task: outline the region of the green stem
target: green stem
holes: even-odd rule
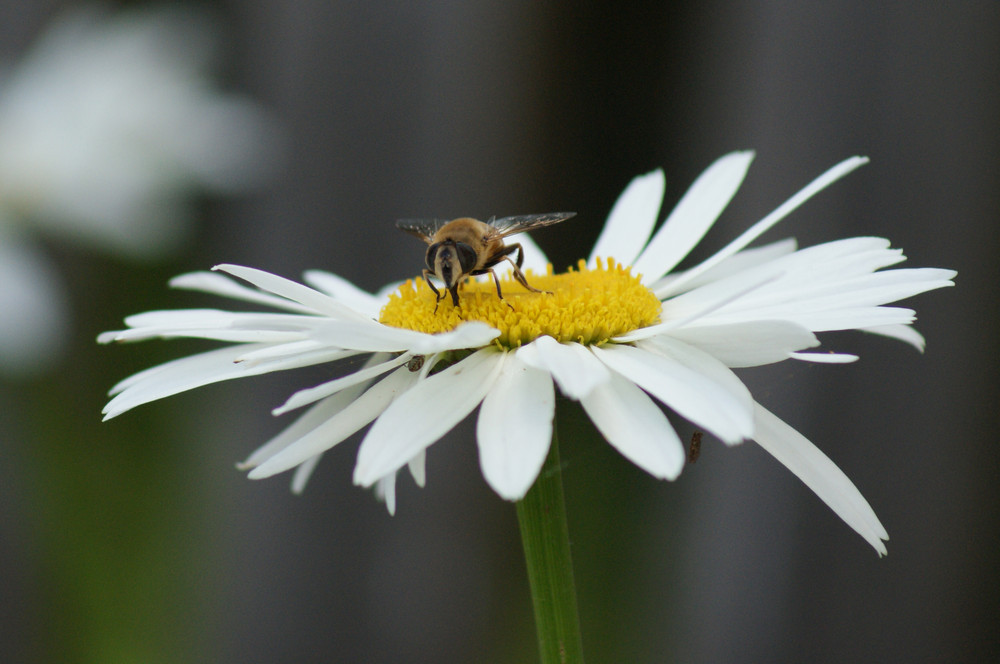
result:
[[[583,662],[581,634],[579,624],[565,505],[562,486],[557,436],[553,429],[552,443],[546,461],[538,478],[525,497],[517,503],[517,511],[532,597],[542,664],[579,664]]]

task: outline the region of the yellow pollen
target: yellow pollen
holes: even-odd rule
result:
[[[444,296],[437,304],[434,294],[423,279],[409,280],[389,296],[389,302],[382,309],[379,320],[386,325],[434,334],[453,330],[463,322],[482,321],[502,332],[496,341],[503,347],[514,348],[530,342],[539,336],[548,335],[561,342],[575,342],[587,345],[600,345],[612,338],[659,321],[661,307],[659,299],[622,265],[598,259],[596,269],[588,269],[584,260],[579,261],[577,269],[554,275],[550,264],[545,275],[534,275],[529,269],[525,273],[530,286],[549,292],[536,293],[529,291],[508,276],[500,280],[504,300],[498,299],[494,279],[479,281],[468,279],[459,289],[459,307],[452,305],[450,294],[444,288],[439,289]]]

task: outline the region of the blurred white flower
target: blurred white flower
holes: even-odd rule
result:
[[[812,196],[867,161],[857,156],[833,167],[705,261],[684,272],[672,272],[705,235],[742,183],[754,155],[739,151],[719,159],[695,183],[654,234],[664,190],[661,170],[635,179],[618,200],[588,261],[565,274],[552,274],[542,251],[521,235],[531,283],[543,292],[529,292],[507,278],[500,300],[491,281],[464,283],[458,307],[437,298],[423,279],[371,296],[329,272],[307,272],[308,287],[259,270],[227,264],[215,269],[230,274],[200,273],[177,276],[172,285],[245,301],[277,311],[233,312],[211,309],[153,311],[128,317],[126,330],[104,333],[100,343],[188,337],[227,342],[231,345],[150,368],[117,384],[105,409],[108,419],[147,402],[220,381],[366,356],[342,376],[295,393],[274,414],[310,407],[292,424],[253,453],[243,465],[255,479],[296,468],[292,486],[300,491],[323,453],[372,423],[359,448],[354,483],[374,487],[393,512],[396,474],[406,466],[422,486],[426,449],[478,407],[476,436],[484,478],[503,499],[520,500],[538,476],[552,439],[555,388],[579,403],[609,444],[656,478],[676,479],[685,464],[685,448],[657,401],[730,445],[753,439],[808,486],[882,555],[888,535],[868,503],[847,476],[811,442],[757,403],[733,370],[789,360],[840,364],[858,359],[853,355],[807,351],[821,344],[815,333],[862,328],[923,347],[911,309],[884,305],[953,283],[954,271],[930,268],[884,269],[906,260],[886,239],[867,237],[839,240],[800,250],[789,240],[748,250],[748,245]]]
[[[61,15],[38,39],[29,52],[0,79],[0,249],[1,307],[18,305],[19,316],[4,316],[0,324],[0,368],[9,373],[35,369],[56,353],[67,329],[59,279],[39,248],[31,244],[39,234],[132,258],[158,257],[177,247],[192,219],[192,195],[200,191],[230,193],[260,182],[273,165],[277,144],[272,124],[259,107],[246,98],[220,92],[210,79],[216,39],[211,23],[201,14],[177,8],[159,8],[111,14],[92,8]]]

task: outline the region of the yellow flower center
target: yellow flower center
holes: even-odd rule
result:
[[[577,269],[554,275],[550,264],[545,275],[534,275],[530,270],[526,271],[527,282],[532,286],[547,292],[536,293],[527,290],[510,277],[501,278],[502,300],[498,297],[493,280],[468,280],[460,287],[458,307],[454,306],[447,291],[439,288],[444,297],[439,301],[423,279],[409,280],[393,293],[381,312],[379,320],[386,325],[429,333],[447,332],[468,321],[482,321],[501,331],[496,343],[511,349],[546,334],[561,342],[601,345],[614,337],[657,322],[662,307],[659,299],[622,265],[598,259],[596,269],[588,269],[581,259]]]

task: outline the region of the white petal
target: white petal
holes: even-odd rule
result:
[[[319,453],[305,461],[296,468],[292,478],[291,491],[297,495],[302,494],[308,481],[323,455]]]
[[[910,325],[915,319],[915,313],[912,309],[880,306],[850,308],[828,311],[802,311],[800,307],[792,305],[765,308],[759,311],[750,311],[729,315],[715,314],[705,318],[705,322],[726,323],[749,320],[782,318],[816,332],[845,330],[896,325]]]
[[[920,333],[911,326],[907,325],[894,325],[890,326],[860,328],[864,331],[900,340],[911,345],[919,351],[923,353],[925,346],[925,339]]]
[[[727,443],[734,444],[752,436],[753,431],[752,412],[748,412],[743,400],[735,397],[728,388],[672,359],[630,346],[608,344],[605,348],[592,347],[592,352],[611,369],[635,383],[682,416],[714,434]]]
[[[241,470],[248,470],[254,468],[314,430],[350,405],[364,392],[367,385],[355,385],[314,405],[303,413],[290,425],[258,448],[243,462],[236,466]]]
[[[876,237],[853,237],[828,242],[804,248],[793,253],[777,258],[774,262],[786,273],[797,274],[805,281],[817,281],[826,282],[836,278],[848,278],[861,275],[865,275],[907,260],[900,249],[891,249],[889,240]]]
[[[773,306],[795,306],[812,311],[881,305],[902,300],[923,292],[953,285],[949,277],[950,271],[931,269],[895,269],[853,276],[833,275],[816,278],[815,270],[804,274],[800,271],[784,273],[780,279],[755,292],[749,297],[727,308],[726,312],[747,309],[761,310]]]
[[[664,333],[670,336],[705,351],[729,367],[739,368],[757,366],[783,361],[796,351],[818,346],[820,342],[812,332],[802,326],[786,321],[765,320],[718,325],[696,325],[678,328]]]
[[[789,355],[793,359],[817,363],[838,364],[843,364],[852,363],[858,360],[859,356],[851,354],[830,352],[824,353],[817,352],[815,353],[793,353]]]
[[[381,307],[386,303],[385,299],[371,294],[358,287],[349,281],[335,274],[320,270],[310,270],[304,273],[304,281],[311,286],[343,302],[352,308],[371,317],[377,317]]]
[[[685,462],[684,447],[669,421],[657,405],[637,386],[621,376],[613,375],[610,380],[598,386],[581,400],[581,404],[594,424],[609,443],[631,461],[657,478],[673,480],[680,474]]]
[[[374,321],[330,321],[315,333],[315,338],[333,346],[352,348],[368,351],[395,352],[408,351],[416,355],[424,355],[451,350],[482,347],[500,335],[499,331],[482,322],[475,321],[463,323],[454,330],[438,334],[428,334],[411,330],[383,325]]]
[[[299,303],[319,313],[346,320],[370,320],[369,318],[327,295],[309,287],[270,273],[252,268],[228,264],[214,266],[212,270],[221,270],[246,281],[263,290]]]
[[[318,426],[263,462],[249,473],[249,479],[262,479],[292,468],[312,457],[328,450],[365,426],[381,414],[393,400],[406,393],[416,381],[415,374],[402,367],[374,385],[339,412],[330,417]]]
[[[110,394],[117,395],[104,407],[105,419],[109,419],[136,406],[197,387],[249,374],[247,366],[235,363],[236,356],[244,350],[243,346],[222,348],[178,359],[144,370],[119,383],[111,389]]]
[[[572,399],[578,400],[590,393],[594,388],[610,379],[611,373],[586,347],[575,343],[561,344],[551,337],[543,336],[517,349],[518,358],[530,366],[549,372],[555,380],[563,394]]]
[[[105,421],[142,404],[206,385],[231,379],[319,364],[338,359],[343,354],[326,351],[319,351],[273,361],[252,364],[237,361],[241,354],[259,346],[249,344],[223,348],[179,359],[145,370],[117,384],[109,393],[115,396],[104,408]]]
[[[932,269],[871,271],[904,260],[900,251],[886,249],[888,242],[878,238],[852,238],[802,250],[678,295],[665,303],[664,308],[670,317],[664,324],[667,328],[679,326],[678,318],[686,325],[696,321],[702,325],[767,320],[788,320],[814,331],[836,330],[911,323],[914,317],[911,310],[877,306],[929,290],[952,285],[953,271]],[[622,339],[632,339],[650,335],[650,330],[640,330]]]
[[[858,277],[841,284],[842,289],[847,290],[838,297],[833,292],[814,298],[819,300],[819,305],[832,307],[841,306],[857,306],[861,304],[884,304],[899,301],[931,290],[953,286],[954,271],[929,268],[916,268],[914,269],[894,269],[875,273],[866,277]]]
[[[293,443],[341,411],[353,402],[363,390],[359,387],[354,391],[345,391],[315,405],[302,414],[296,421],[259,447],[244,461],[236,465],[239,470],[249,470],[256,467]]]
[[[636,347],[678,363],[694,373],[710,381],[724,390],[739,407],[733,413],[734,421],[741,427],[747,427],[744,431],[752,431],[753,399],[748,389],[732,370],[727,367],[719,360],[708,353],[674,338],[664,335],[639,342]]]
[[[320,351],[332,353],[331,361],[362,354],[362,351],[331,349],[311,339],[298,342],[289,342],[276,345],[266,345],[244,353],[239,356],[235,361],[251,364],[255,364],[267,360],[273,360]]]
[[[125,322],[130,328],[161,328],[166,331],[173,329],[227,329],[293,331],[314,329],[326,319],[322,317],[280,313],[233,312],[222,309],[197,309],[155,310],[127,316]]]
[[[476,407],[493,386],[503,365],[506,354],[491,347],[487,347],[419,383],[396,400],[378,419],[361,444],[354,473],[354,484],[370,486],[381,477],[400,468],[420,452],[443,436]]]
[[[754,266],[741,274],[729,275],[730,279],[738,279],[748,274],[770,273],[784,275],[783,289],[791,286],[803,289],[826,285],[839,281],[849,281],[854,278],[869,276],[876,271],[896,264],[906,260],[900,249],[890,249],[888,240],[871,237],[858,237],[834,241],[801,249],[793,253],[777,257],[772,261]]]
[[[406,464],[415,482],[418,487],[424,487],[426,482],[426,470],[425,466],[426,458],[426,450],[422,450]]]
[[[799,478],[840,517],[876,549],[880,556],[887,553],[883,540],[889,540],[888,535],[869,504],[850,480],[831,460],[802,435],[761,406],[756,403],[755,414],[757,425],[756,442]]]
[[[595,269],[597,257],[612,258],[625,265],[632,264],[645,245],[657,220],[665,190],[665,177],[663,171],[659,169],[633,179],[616,201],[588,259],[588,268]]]
[[[826,288],[835,292],[844,290],[839,285],[859,276],[870,277],[872,271],[903,260],[901,252],[887,249],[889,241],[876,238],[853,238],[810,247],[746,269],[692,289],[693,281],[705,281],[704,275],[684,285],[690,290],[668,300],[672,318],[688,315],[689,311],[705,309],[705,302],[725,302],[725,307],[717,306],[713,308],[730,312],[752,309],[756,311],[767,305],[801,301],[812,297],[818,289]],[[747,289],[747,284],[760,284],[757,288]]]
[[[385,503],[387,510],[391,516],[394,516],[396,509],[396,479],[397,473],[393,472],[377,481],[375,485],[375,493],[377,498]]]
[[[261,446],[245,461],[237,466],[241,471],[253,468],[281,451],[350,405],[369,385],[357,384],[345,389],[315,405],[304,413],[282,432]],[[292,492],[297,494],[302,492],[323,455],[321,452],[298,465],[292,478]],[[374,366],[389,359],[388,355],[377,353],[369,358],[365,363],[365,367]]]
[[[644,283],[652,283],[671,270],[695,247],[731,200],[742,183],[754,157],[753,151],[731,153],[719,159],[703,172],[682,198],[643,252],[633,264],[633,274],[642,274]]]
[[[404,354],[380,363],[368,366],[341,377],[310,388],[303,389],[295,393],[282,405],[272,411],[272,415],[279,416],[290,411],[323,399],[349,387],[370,381],[375,378],[408,361],[413,356],[409,354]]]
[[[178,275],[169,281],[170,286],[177,289],[194,290],[222,296],[300,313],[315,314],[313,309],[277,296],[247,287],[222,274],[203,271]]]
[[[483,401],[477,421],[477,437],[481,469],[488,484],[504,499],[514,501],[522,499],[537,477],[548,452],[552,435],[554,408],[554,391],[551,377],[544,371],[532,367],[520,360],[516,354],[510,354],[495,384]]]
[[[96,339],[97,344],[107,344],[114,343],[118,337],[118,336],[122,334],[123,330],[113,330],[100,333]]]
[[[132,329],[103,334],[98,337],[99,343],[140,341],[155,338],[196,338],[239,343],[258,343],[281,344],[306,340],[308,331],[324,323],[324,319],[313,316],[233,312],[205,309],[152,311],[127,317],[124,322]]]
[[[672,283],[673,292],[680,292],[687,282],[691,281],[747,246],[754,240],[817,193],[862,165],[869,161],[864,157],[852,157],[829,169],[773,211],[711,257],[686,273],[684,277]]]
[[[743,250],[719,263],[711,269],[700,274],[697,278],[686,279],[684,289],[690,290],[714,281],[717,281],[737,273],[743,272],[759,265],[769,263],[782,256],[794,253],[798,247],[795,238],[786,238],[773,243]],[[663,300],[677,292],[672,287],[673,283],[684,276],[686,271],[667,275],[650,286],[658,298]]]
[[[739,281],[730,279],[707,285],[664,302],[661,316],[665,322],[644,328],[616,337],[615,341],[633,341],[657,335],[670,330],[682,328],[698,321],[702,324],[715,324],[720,322],[711,317],[718,311],[728,310],[730,306],[781,277],[775,274],[760,273]]]

